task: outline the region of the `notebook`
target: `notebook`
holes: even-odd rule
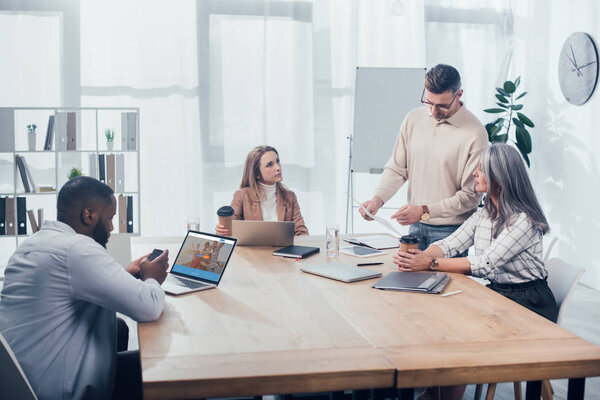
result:
[[[426,293],[439,294],[444,288],[449,281],[449,277],[446,273],[440,272],[428,273],[430,272],[417,272],[395,271],[387,275],[375,283],[372,287],[383,290],[388,290],[405,291]]]
[[[340,253],[348,254],[354,256],[362,258],[376,256],[384,254],[388,254],[383,251],[367,247],[359,246],[352,246],[350,247],[344,247],[339,249]]]
[[[221,236],[189,230],[176,257],[174,264],[162,286],[165,292],[176,295],[214,288],[218,286],[237,242],[235,238]]]
[[[318,253],[321,249],[317,247],[305,246],[292,245],[274,251],[272,255],[293,258],[305,258],[311,255]]]
[[[367,269],[352,266],[338,262],[331,262],[324,264],[319,264],[300,267],[300,270],[304,272],[348,283],[358,281],[375,278],[382,276],[381,272],[372,271]]]
[[[282,221],[263,221],[241,220],[232,220],[232,236],[238,239],[238,245],[269,246],[288,246],[294,244],[294,238],[295,226],[294,222]]]

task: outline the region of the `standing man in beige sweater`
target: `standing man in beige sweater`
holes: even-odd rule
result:
[[[475,210],[481,198],[475,190],[473,174],[479,164],[479,153],[487,144],[487,135],[484,126],[464,105],[460,100],[463,93],[460,75],[454,67],[438,63],[426,73],[421,103],[426,106],[411,111],[403,121],[392,155],[386,165],[378,186],[372,199],[362,203],[373,215],[391,198],[404,183],[408,181],[408,202],[390,217],[402,225],[410,225],[409,233],[419,237],[419,249],[424,250],[432,243],[445,238],[457,229]],[[367,221],[371,219],[360,209],[361,214]]]

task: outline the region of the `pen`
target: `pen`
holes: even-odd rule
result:
[[[455,291],[447,293],[441,295],[441,297],[444,297],[456,294],[459,294],[463,292],[462,290],[459,290]]]
[[[384,263],[382,262],[374,262],[370,263],[358,263],[357,266],[368,266],[377,265],[381,265]]]

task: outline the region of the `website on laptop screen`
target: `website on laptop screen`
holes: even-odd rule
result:
[[[235,240],[201,234],[190,231],[180,251],[171,271],[177,274],[196,277],[214,283],[218,282],[233,249]]]

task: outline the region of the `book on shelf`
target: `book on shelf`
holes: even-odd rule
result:
[[[98,154],[98,180],[102,182],[102,183],[106,183],[106,176],[105,169],[106,165],[105,160],[105,155],[103,154]]]
[[[136,150],[137,148],[138,112],[121,112],[121,138],[122,150]]]
[[[118,219],[119,233],[127,233],[127,200],[125,196],[119,194],[118,199]]]
[[[98,159],[96,154],[94,153],[89,153],[89,176],[93,178],[98,179]]]
[[[17,197],[17,235],[27,235],[26,214],[27,216],[26,209],[26,197]]]
[[[49,117],[47,129],[46,136],[44,144],[44,150],[51,150],[52,148],[52,143],[54,135],[54,120],[55,116],[54,115],[50,115]]]
[[[37,189],[30,172],[28,166],[24,157],[18,154],[15,154],[15,162],[21,178],[25,192],[28,193],[36,192]]]
[[[115,185],[117,193],[123,193],[125,190],[124,182],[125,170],[125,163],[124,154],[116,154],[116,163],[115,167],[116,173],[116,180]]]
[[[29,209],[31,210],[27,210],[27,214],[29,218],[30,224],[32,231],[32,233],[36,233],[39,230],[35,215],[33,211],[34,210]]]
[[[14,111],[11,109],[0,108],[0,152],[11,152],[15,150],[14,118]]]
[[[37,212],[38,216],[38,222],[37,220],[38,229],[42,229],[41,228],[44,222],[44,209],[42,208],[38,208]]]
[[[67,150],[76,150],[77,146],[76,139],[77,135],[76,118],[76,112],[68,112],[67,115]]]
[[[25,168],[26,175],[30,185],[31,192],[35,193],[38,191],[37,186],[34,181],[31,173],[25,158],[22,155],[21,158],[23,164]]]
[[[127,233],[133,233],[133,196],[127,196]]]
[[[37,188],[38,192],[52,192],[56,190],[56,189],[53,185],[49,184],[39,184],[41,185],[37,185]]]
[[[114,192],[115,190],[115,154],[110,154],[106,155],[106,183]]]
[[[67,137],[67,113],[58,111],[55,113],[54,124],[54,133],[56,137],[55,142],[55,147],[57,151],[66,151],[68,142]]]

